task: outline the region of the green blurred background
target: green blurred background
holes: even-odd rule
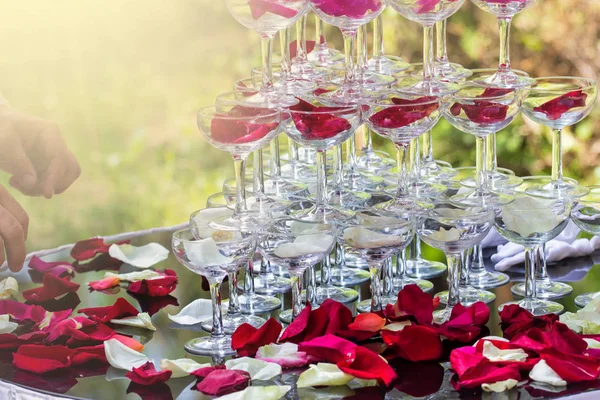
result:
[[[202,106],[211,104],[218,93],[230,90],[234,81],[248,76],[251,68],[259,64],[259,37],[238,24],[228,13],[223,0],[129,0],[125,1],[59,0],[0,1],[0,89],[14,108],[56,121],[82,165],[83,175],[66,193],[49,200],[16,195],[31,215],[29,250],[47,248],[89,237],[183,222],[190,212],[203,206],[208,195],[219,190],[222,180],[233,175],[230,156],[208,146],[195,126],[195,111]],[[539,2],[515,18],[511,43],[513,66],[535,75],[578,75],[597,79],[600,66],[600,2],[596,0],[548,0]],[[450,59],[471,68],[496,66],[499,43],[495,19],[469,3],[448,21]],[[522,175],[550,172],[550,132],[521,117],[498,135],[499,164]],[[565,133],[565,173],[588,184],[600,181],[600,109],[597,105],[591,116]],[[386,53],[400,55],[410,62],[421,62],[422,28],[387,9],[385,16]],[[435,156],[457,166],[474,164],[474,137],[455,130],[443,120],[434,130]],[[340,49],[341,37],[337,29],[328,29],[330,43]],[[8,177],[0,175],[0,183],[6,183]],[[311,17],[308,35],[313,34]],[[377,147],[388,146],[379,140]]]

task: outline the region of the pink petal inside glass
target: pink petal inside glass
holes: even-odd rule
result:
[[[251,10],[252,18],[257,20],[267,13],[270,13],[281,16],[285,18],[292,18],[297,15],[298,11],[284,6],[281,0],[249,0],[248,4]]]
[[[551,120],[557,120],[561,118],[563,114],[574,108],[583,107],[586,105],[587,94],[581,90],[577,90],[565,94],[547,102],[533,109],[534,111],[543,113]]]
[[[345,16],[351,18],[356,18],[356,19],[364,17],[367,13],[379,11],[383,6],[382,2],[379,0],[320,0],[318,1],[313,1],[312,5],[316,7],[324,13],[330,16],[339,17]]]

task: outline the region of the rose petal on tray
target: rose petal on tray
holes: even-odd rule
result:
[[[173,315],[168,313],[168,317],[174,322],[181,325],[194,325],[200,323],[212,315],[212,305],[211,300],[205,299],[197,299],[186,306],[177,314]]]
[[[291,386],[284,385],[280,386],[255,386],[247,387],[246,389],[226,395],[222,396],[214,400],[254,400],[258,399],[263,400],[278,400],[282,398],[291,390]]]
[[[161,359],[160,366],[161,370],[168,370],[172,372],[171,378],[176,378],[187,377],[193,372],[199,369],[209,367],[212,365],[210,363],[204,364],[200,364],[193,360],[186,358],[173,360],[165,359]]]
[[[145,295],[139,295],[131,293],[132,297],[134,297],[138,302],[143,312],[147,312],[151,316],[152,316],[162,309],[168,306],[179,306],[177,299],[171,295],[164,296],[158,297],[152,297]]]
[[[301,388],[319,386],[341,386],[345,385],[354,379],[354,376],[343,372],[337,365],[328,363],[319,363],[317,364],[311,364],[308,369],[300,374],[297,383],[297,387]]]
[[[515,387],[519,382],[515,379],[508,379],[506,380],[497,382],[489,384],[485,383],[481,385],[482,389],[486,392],[494,392],[498,393],[510,390]]]
[[[52,371],[56,371],[70,367],[72,363],[73,350],[61,345],[54,346],[36,345],[22,345],[13,356],[13,364],[16,368],[38,374],[43,374]]]
[[[86,240],[80,241],[75,244],[71,250],[71,257],[78,261],[85,261],[90,260],[100,254],[108,253],[111,244],[106,244],[102,238],[92,238]],[[129,241],[118,242],[121,244],[128,243]]]
[[[145,364],[151,360],[143,354],[131,349],[116,339],[110,339],[105,342],[104,345],[106,357],[111,366],[115,368],[131,371],[135,368],[138,368]]]
[[[10,316],[7,314],[2,314],[4,315],[0,315],[0,334],[9,334],[13,332],[18,327],[18,323],[12,322],[10,322]]]
[[[123,325],[147,329],[152,331],[156,331],[156,327],[152,323],[152,321],[148,313],[138,313],[136,316],[132,316],[119,319],[113,319],[109,322],[113,324]]]
[[[127,289],[128,292],[143,295],[147,295],[153,297],[159,297],[166,296],[176,289],[178,278],[174,270],[166,269],[161,277],[152,279],[132,282]]]
[[[18,282],[12,277],[8,277],[0,282],[0,300],[9,299],[16,296],[19,292]]]
[[[308,361],[306,353],[298,351],[298,345],[293,343],[284,343],[282,344],[273,344],[265,345],[259,348],[256,354],[257,359],[266,361],[272,363],[280,364],[283,368],[288,368],[301,367],[307,364]]]
[[[148,362],[139,367],[135,367],[129,372],[125,376],[132,381],[140,385],[149,386],[160,383],[166,382],[171,376],[172,372],[168,370],[162,371],[157,371],[153,363],[152,362]]]
[[[31,289],[23,292],[23,297],[29,302],[34,303],[38,303],[53,299],[68,293],[74,293],[79,289],[80,285],[63,278],[59,278],[53,275],[46,273],[43,278],[43,286]]]
[[[109,248],[109,254],[110,256],[134,267],[146,269],[154,265],[167,259],[169,255],[169,250],[157,243],[152,243],[138,247],[128,244],[112,244]]]
[[[132,273],[119,274],[108,271],[105,274],[105,278],[113,277],[117,277],[120,281],[135,282],[144,280],[148,280],[158,278],[165,274],[154,270],[147,269],[143,269],[145,270],[130,272]]]
[[[563,379],[549,366],[545,360],[540,360],[532,369],[529,374],[529,378],[537,382],[549,384],[553,386],[566,386],[567,382]]]
[[[120,341],[120,342],[133,350],[140,352],[144,350],[144,345],[131,337],[123,335],[116,334],[111,337],[111,338]]]
[[[50,262],[42,260],[39,256],[33,256],[28,263],[28,267],[33,270],[42,274],[49,273],[57,277],[74,276],[75,268],[70,263],[62,261],[54,262]]]
[[[85,314],[91,319],[98,322],[107,323],[112,320],[132,316],[138,315],[139,311],[124,298],[119,298],[112,306],[89,308],[79,310],[79,313]]]
[[[199,382],[195,387],[198,391],[211,396],[222,396],[233,392],[237,392],[248,387],[250,380],[250,375],[244,371],[221,369],[215,369]]]
[[[376,379],[381,385],[386,387],[389,386],[396,380],[397,376],[394,370],[387,362],[387,361],[376,353],[362,346],[357,346],[355,350],[355,356],[353,360],[343,360],[338,362],[337,365],[340,369],[346,373],[350,374],[357,378],[367,380]]]
[[[241,358],[232,359],[225,362],[226,368],[232,370],[239,370],[247,372],[250,374],[252,380],[269,380],[281,375],[282,373],[282,367],[277,364],[249,357],[239,357]]]
[[[88,283],[88,286],[92,289],[98,291],[102,291],[117,287],[120,285],[120,280],[118,276],[114,277],[115,276],[111,277],[106,277],[100,280],[96,281],[92,281]]]
[[[282,326],[278,321],[271,317],[258,329],[249,324],[245,323],[238,327],[232,335],[231,343],[232,349],[237,351],[240,356],[251,356],[253,357],[261,346],[276,342],[282,330]]]

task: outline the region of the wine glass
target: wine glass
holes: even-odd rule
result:
[[[477,6],[483,10],[494,14],[497,18],[500,36],[500,51],[498,68],[496,72],[485,77],[481,77],[479,81],[487,85],[505,88],[523,88],[530,85],[534,82],[531,78],[517,74],[511,69],[510,52],[510,28],[513,16],[533,4],[536,0],[472,0]]]
[[[332,250],[337,238],[337,231],[335,225],[329,223],[315,222],[301,222],[289,217],[281,217],[273,221],[272,225],[259,234],[259,249],[262,255],[271,262],[282,266],[287,269],[291,277],[292,285],[292,306],[290,322],[296,318],[303,307],[301,300],[302,282],[302,275],[306,269],[322,261]]]
[[[281,79],[277,82],[274,83],[275,88],[289,95],[296,95],[314,92],[318,87],[317,83],[308,79],[300,74],[295,74],[292,69],[292,60],[290,56],[290,34],[291,28],[287,28],[279,32],[280,44],[280,50],[282,55],[281,66]],[[253,78],[254,76],[255,70],[253,70]],[[301,23],[300,19],[297,23]]]
[[[410,242],[415,231],[415,221],[414,214],[408,213],[391,213],[381,210],[369,209],[356,213],[354,217],[342,224],[339,241],[344,248],[346,253],[355,255],[368,262],[371,279],[371,299],[365,300],[359,303],[357,309],[361,312],[374,312],[381,311],[384,306],[382,299],[383,292],[381,272],[384,262],[402,250]]]
[[[596,236],[600,236],[600,186],[598,185],[588,187],[589,191],[588,195],[576,200],[571,213],[571,218],[577,226],[585,232]],[[600,292],[581,294],[575,298],[575,304],[580,307],[585,307],[590,301],[598,296]]]
[[[213,308],[213,324],[211,336],[193,339],[185,344],[185,351],[197,355],[226,357],[236,353],[231,347],[231,337],[226,335],[223,328],[221,305],[221,295],[220,290],[223,279],[229,273],[236,273],[244,265],[250,261],[256,249],[256,239],[253,233],[245,232],[230,226],[226,229],[213,231],[212,235],[204,239],[197,239],[192,229],[184,229],[174,233],[172,239],[172,249],[178,261],[192,272],[204,276],[209,282]]]
[[[552,140],[553,149],[552,182],[546,185],[532,187],[528,189],[531,194],[539,196],[548,196],[552,198],[558,196],[577,197],[587,194],[587,188],[565,181],[563,175],[562,144],[562,129],[575,124],[582,120],[590,113],[597,98],[597,85],[594,80],[576,77],[546,77],[536,79],[534,84],[529,90],[529,95],[523,102],[523,113],[530,119],[542,125],[550,127],[553,133]]]
[[[364,24],[357,30],[357,73],[358,83],[364,88],[370,90],[377,90],[383,87],[388,87],[396,82],[396,78],[392,74],[375,71],[369,68],[368,49],[368,24]],[[411,64],[405,63],[400,63],[397,65],[405,70],[409,68]],[[377,18],[381,17],[380,13]],[[339,83],[343,83],[342,79]]]
[[[494,212],[491,207],[475,207],[461,206],[448,202],[439,202],[434,209],[421,216],[417,224],[417,230],[420,238],[430,246],[444,251],[448,264],[448,300],[445,308],[434,312],[434,322],[443,323],[449,319],[454,306],[460,303],[459,288],[463,259],[462,254],[465,250],[479,244],[492,227]]]
[[[308,60],[306,48],[306,25],[309,8],[296,23],[296,55],[291,62],[291,70],[293,75],[310,81],[316,81],[323,80],[328,77],[328,73],[327,69],[321,68],[317,68]]]
[[[450,63],[447,52],[447,23],[448,19],[444,19],[435,23],[436,39],[436,54],[434,66],[434,76],[439,80],[451,82],[458,82],[471,76],[473,72],[456,63]]]
[[[523,192],[515,192],[513,202],[502,206],[497,213],[494,224],[499,234],[511,242],[525,247],[525,296],[522,300],[505,303],[499,307],[500,311],[506,304],[517,304],[537,316],[551,313],[560,314],[565,308],[560,304],[552,301],[537,298],[536,291],[536,272],[537,252],[540,246],[559,235],[567,225],[571,208],[570,201],[558,198],[540,198],[531,196]]]
[[[446,19],[458,11],[463,4],[465,0],[439,0],[427,1],[401,0],[388,0],[388,4],[392,6],[399,14],[410,20],[420,23],[424,29],[423,56],[423,72],[421,80],[416,83],[411,85],[408,89],[410,92],[420,94],[421,96],[444,95],[454,92],[455,88],[446,82],[436,79],[434,72],[434,25],[435,23]]]
[[[315,48],[307,56],[308,60],[316,66],[327,68],[334,66],[343,65],[344,61],[344,54],[337,50],[329,47],[327,43],[326,34],[323,20],[318,17],[318,15],[315,15]]]
[[[487,175],[487,150],[486,141],[488,136],[501,130],[510,124],[519,113],[521,102],[521,96],[517,90],[513,90],[507,93],[496,93],[494,88],[485,88],[481,86],[465,85],[458,92],[451,95],[450,106],[444,109],[444,116],[452,125],[464,132],[472,134],[476,137],[477,150],[476,169],[476,186],[474,190],[467,190],[463,193],[458,193],[450,198],[454,201],[475,206],[494,205],[510,202],[512,198],[508,195],[492,191],[488,184]]]
[[[400,57],[385,54],[384,43],[383,14],[379,14],[373,21],[373,54],[372,58],[368,60],[367,67],[372,71],[379,74],[392,75],[405,71],[411,66]]]
[[[267,108],[284,107],[296,104],[296,99],[292,96],[276,91],[273,84],[272,69],[272,42],[276,33],[289,27],[301,17],[308,7],[306,0],[271,0],[267,1],[245,0],[226,0],[228,10],[237,21],[247,28],[257,31],[261,36],[262,62],[262,85],[259,92],[245,98],[244,103],[249,105],[260,106]]]
[[[339,104],[357,104],[363,101],[363,90],[358,82],[357,71],[354,64],[353,54],[354,54],[356,34],[360,26],[369,22],[378,16],[384,10],[384,3],[380,0],[369,0],[356,3],[352,2],[333,0],[309,0],[310,5],[319,18],[329,24],[338,27],[341,31],[344,38],[345,62],[345,73],[343,82],[341,87],[333,91],[325,93],[321,95],[324,101]]]

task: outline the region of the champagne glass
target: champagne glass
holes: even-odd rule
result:
[[[175,232],[172,238],[172,249],[178,261],[191,271],[206,278],[210,285],[213,313],[213,325],[210,336],[193,339],[185,344],[185,350],[192,354],[206,356],[230,356],[236,353],[231,347],[231,337],[224,333],[221,308],[221,284],[225,276],[229,273],[235,273],[250,261],[256,249],[256,239],[254,234],[238,230],[232,226],[224,230],[214,230],[212,235],[204,239],[197,239],[192,229],[186,229]]]
[[[271,262],[282,266],[287,269],[291,277],[292,285],[292,305],[290,322],[296,318],[303,308],[301,300],[302,282],[302,275],[306,269],[322,261],[332,250],[337,238],[337,231],[335,225],[329,223],[315,222],[301,222],[289,217],[281,217],[273,221],[272,225],[259,234],[259,249],[262,255]]]
[[[499,28],[500,40],[500,51],[498,68],[496,72],[485,77],[479,78],[479,82],[496,87],[509,88],[523,88],[531,85],[533,82],[531,78],[517,74],[511,69],[510,50],[510,28],[513,16],[532,5],[536,0],[472,0],[478,7],[487,12],[494,14],[497,18]]]
[[[306,0],[271,0],[267,1],[251,0],[226,0],[227,7],[234,18],[245,27],[257,31],[261,36],[262,62],[262,85],[259,92],[245,98],[244,103],[249,105],[270,108],[291,106],[297,102],[294,97],[275,90],[272,73],[272,55],[273,39],[276,33],[287,28],[297,21],[306,11],[308,5]]]
[[[319,67],[328,68],[334,66],[343,65],[344,61],[344,54],[341,52],[328,46],[326,36],[324,22],[315,14],[315,48],[307,56],[309,61]]]
[[[381,272],[384,263],[404,248],[410,242],[415,231],[415,219],[413,213],[391,213],[381,210],[369,209],[357,213],[350,219],[343,223],[339,239],[347,254],[353,254],[368,262],[371,279],[371,299],[360,302],[357,309],[361,312],[380,312],[385,305],[382,300],[383,292]]]
[[[560,304],[552,301],[537,298],[536,289],[536,263],[538,259],[536,254],[540,246],[559,235],[567,225],[571,208],[569,200],[557,198],[539,198],[531,196],[523,192],[515,192],[515,199],[511,204],[503,205],[497,214],[494,223],[499,234],[511,242],[525,247],[525,281],[526,289],[525,296],[522,300],[505,303],[499,307],[500,311],[506,304],[517,304],[537,316],[551,313],[560,314],[565,308]]]
[[[417,225],[417,230],[421,239],[431,246],[445,252],[448,264],[448,300],[445,308],[434,312],[434,322],[443,323],[449,319],[454,306],[460,303],[459,288],[461,271],[463,262],[462,253],[467,249],[479,244],[492,227],[494,214],[493,208],[487,207],[469,207],[447,202],[439,202],[434,209],[421,216]]]
[[[531,194],[538,196],[547,196],[551,198],[558,196],[579,197],[587,193],[587,189],[571,182],[566,182],[563,176],[562,141],[562,130],[577,123],[583,119],[590,113],[597,98],[597,85],[594,80],[576,77],[547,77],[536,79],[534,84],[529,90],[529,95],[523,102],[523,113],[530,119],[542,125],[550,127],[553,133],[552,145],[553,149],[552,182],[542,186],[535,186],[528,189]]]
[[[571,218],[577,226],[585,232],[596,236],[600,236],[600,185],[588,186],[589,191],[588,195],[576,200],[571,213]],[[585,307],[590,301],[598,296],[600,292],[581,294],[575,298],[575,304],[580,307]]]
[[[447,52],[447,25],[448,19],[444,19],[435,23],[436,43],[436,54],[434,66],[434,75],[437,79],[450,82],[457,82],[469,77],[473,74],[471,70],[467,69],[460,65],[455,63],[450,63]]]
[[[372,58],[368,60],[367,67],[372,71],[379,74],[392,75],[405,71],[411,66],[400,57],[385,54],[384,43],[384,34],[383,13],[378,16],[373,21],[373,54]]]

